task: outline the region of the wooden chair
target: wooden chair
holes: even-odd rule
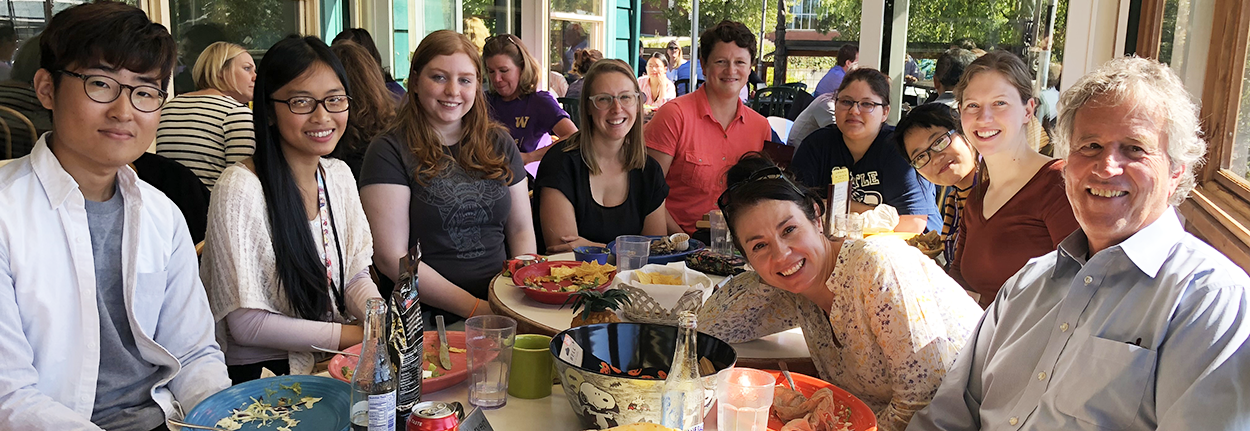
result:
[[[38,134],[37,130],[31,121],[26,116],[11,108],[0,105],[0,111],[14,117],[19,121],[23,123],[29,131],[32,145],[38,140]],[[3,129],[5,140],[5,158],[9,159],[13,158],[12,137],[10,128],[6,121],[0,121],[0,129]]]

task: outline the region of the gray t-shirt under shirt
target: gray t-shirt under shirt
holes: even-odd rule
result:
[[[96,281],[96,297],[99,313],[100,359],[99,372],[91,421],[98,426],[110,431],[148,431],[164,424],[164,413],[151,396],[151,389],[159,379],[158,367],[140,356],[129,322],[122,278],[122,242],[124,221],[124,202],[120,191],[115,191],[112,198],[105,202],[86,201],[85,206],[91,239]]]

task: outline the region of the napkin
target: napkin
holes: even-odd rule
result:
[[[880,204],[869,211],[865,211],[862,215],[864,219],[864,224],[863,228],[864,232],[886,232],[891,231],[895,228],[899,221],[899,216],[896,209],[890,205]]]

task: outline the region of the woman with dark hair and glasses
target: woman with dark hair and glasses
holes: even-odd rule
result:
[[[629,66],[620,60],[610,59],[597,61],[585,74],[585,90],[581,96],[581,123],[588,126],[559,145],[559,149],[548,153],[540,164],[535,188],[539,196],[538,213],[547,252],[552,253],[564,252],[581,245],[603,245],[619,235],[662,235],[666,233],[666,211],[664,203],[669,190],[659,163],[647,155],[643,139],[641,92]]]
[[[756,271],[738,275],[711,296],[701,309],[698,321],[708,334],[732,343],[745,342],[800,326],[821,378],[859,397],[875,412],[880,430],[903,430],[914,413],[926,406],[983,313],[973,300],[929,258],[895,237],[870,237],[862,241],[823,236],[822,199],[799,186],[771,162],[755,154],[747,154],[726,173],[728,188],[718,200],[737,248]]]
[[[367,268],[373,255],[372,238],[351,171],[343,161],[328,158],[346,129],[350,104],[348,82],[342,64],[319,38],[290,36],[273,45],[261,61],[255,89],[255,130],[257,145],[255,155],[223,171],[209,205],[209,223],[200,274],[206,288],[231,377],[235,384],[259,378],[262,366],[278,374],[309,374],[316,360],[314,346],[341,350],[362,341],[362,327],[353,323],[364,316],[366,300],[380,296]]]
[[[885,123],[890,111],[890,86],[887,76],[874,69],[861,68],[847,74],[843,79],[835,100],[835,124],[812,132],[795,152],[790,168],[803,184],[814,188],[823,196],[831,182],[830,173],[833,168],[845,167],[850,170],[852,195],[849,210],[856,213],[868,211],[880,204],[890,205],[896,209],[900,219],[893,231],[922,233],[927,230],[940,230],[942,221],[935,204],[935,190],[932,184],[923,178],[917,177],[908,162],[889,141],[894,128]]]
[[[898,150],[909,162],[919,175],[937,186],[948,188],[941,202],[943,222],[941,236],[944,243],[943,254],[946,266],[953,262],[961,232],[960,219],[965,200],[978,181],[978,154],[959,131],[958,113],[946,104],[934,102],[918,106],[899,122],[893,134],[893,139]]]
[[[539,147],[544,141],[543,137],[550,134],[558,138],[568,137],[578,130],[567,113],[548,92],[538,90],[538,79],[543,70],[516,35],[502,34],[487,39],[481,55],[490,86],[486,95],[491,117],[505,126],[522,154],[523,165],[540,161],[551,146]]]

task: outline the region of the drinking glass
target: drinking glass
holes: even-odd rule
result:
[[[730,230],[721,210],[714,210],[709,213],[711,244],[711,250],[715,253],[722,255],[729,256],[733,256],[733,247]]]
[[[773,401],[776,379],[768,372],[747,368],[729,368],[718,372],[716,385],[717,411],[717,421],[718,431],[764,431],[768,429],[769,411]]]
[[[620,272],[638,269],[646,265],[648,260],[651,240],[649,237],[636,235],[621,235],[616,238],[615,244],[617,259],[617,265],[618,273]]]
[[[487,409],[499,408],[506,404],[509,373],[516,333],[516,321],[506,316],[489,315],[470,317],[465,324],[465,331],[470,375],[469,382],[469,401],[472,405]]]

